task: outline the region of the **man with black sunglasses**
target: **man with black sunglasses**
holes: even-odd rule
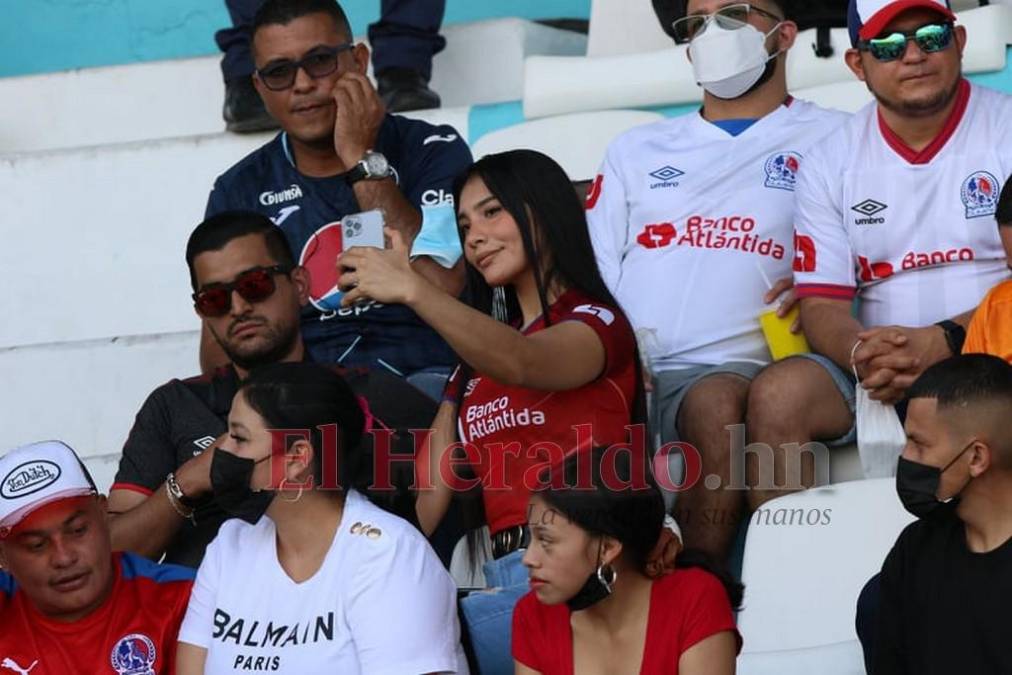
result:
[[[266,0],[253,23],[253,53],[257,68],[254,78],[258,92],[283,130],[275,139],[246,157],[218,178],[208,200],[206,216],[233,209],[254,210],[272,219],[283,231],[300,265],[311,269],[307,302],[302,315],[302,333],[307,349],[317,361],[384,369],[402,376],[437,399],[455,358],[445,342],[405,306],[368,303],[342,309],[337,284],[337,256],[343,248],[341,220],[350,214],[381,209],[387,227],[397,230],[412,247],[413,266],[432,282],[456,295],[463,288],[463,273],[452,193],[452,179],[471,163],[470,150],[455,129],[388,114],[366,74],[370,52],[363,44],[354,45],[346,16],[335,0]],[[227,360],[205,326],[201,349],[201,368],[207,373]]]
[[[110,526],[114,550],[127,550],[156,559],[196,567],[226,516],[211,496],[210,466],[214,448],[227,429],[227,417],[240,382],[255,367],[308,358],[300,333],[299,311],[309,297],[308,271],[297,265],[283,233],[267,217],[251,212],[223,212],[201,223],[191,235],[186,252],[196,311],[231,363],[209,375],[186,379],[175,379],[155,389],[141,407],[124,446],[120,466],[109,495]],[[400,451],[408,429],[427,428],[435,413],[435,403],[399,378],[384,371],[347,370],[341,373],[355,392],[367,401],[377,427],[397,430],[392,452]],[[393,491],[377,504],[398,512]],[[406,515],[415,511],[411,497]]]
[[[1012,172],[1012,97],[971,84],[961,75],[961,58],[968,37],[945,0],[851,0],[849,29],[853,48],[846,53],[846,63],[877,99],[856,114],[849,123],[812,149],[797,188],[795,273],[803,326],[810,345],[825,361],[821,368],[809,360],[789,359],[774,365],[756,379],[749,399],[749,440],[777,447],[833,438],[852,442],[856,436],[855,387],[843,390],[831,383],[856,373],[874,408],[897,403],[920,373],[933,364],[961,351],[968,321],[987,290],[1009,276],[1001,241],[993,225],[1001,185]],[[893,457],[868,455],[862,458],[888,468]],[[782,493],[772,489],[766,498]]]

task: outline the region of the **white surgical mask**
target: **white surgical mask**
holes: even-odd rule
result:
[[[768,54],[765,45],[765,39],[779,28],[779,23],[765,35],[749,23],[737,29],[728,29],[721,26],[718,21],[711,19],[703,31],[688,44],[696,81],[708,92],[721,99],[734,99],[748,91],[761,77],[768,61],[778,55],[779,51],[772,55]]]

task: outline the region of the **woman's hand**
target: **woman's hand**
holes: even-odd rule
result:
[[[362,300],[372,300],[386,304],[411,304],[425,280],[411,268],[409,257],[409,250],[400,232],[391,228],[383,228],[391,243],[389,250],[370,247],[355,247],[345,252],[338,258],[337,263],[342,272],[338,280],[338,286],[343,291],[342,306],[348,307]]]

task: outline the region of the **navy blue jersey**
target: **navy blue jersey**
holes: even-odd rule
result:
[[[338,275],[334,261],[341,248],[341,218],[362,211],[351,188],[341,176],[318,178],[305,176],[296,169],[289,150],[286,134],[282,133],[222,174],[215,182],[206,210],[206,217],[227,210],[253,210],[268,216],[284,231],[298,262],[311,268],[310,302],[302,312],[302,337],[317,361],[340,363],[347,366],[385,367],[405,376],[431,366],[451,366],[457,360],[446,343],[407,306],[367,303],[351,308],[340,308],[336,282]],[[399,116],[388,115],[380,129],[375,150],[386,156],[394,170],[400,188],[406,199],[429,219],[445,220],[453,217],[452,182],[473,161],[468,146],[452,126],[437,126]]]

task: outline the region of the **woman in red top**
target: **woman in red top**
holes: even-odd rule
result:
[[[615,673],[649,675],[732,675],[740,642],[731,609],[741,601],[742,587],[720,571],[721,579],[703,568],[709,568],[704,559],[683,551],[674,572],[652,580],[647,573],[647,559],[662,528],[665,504],[655,485],[633,487],[628,454],[594,451],[589,458],[572,457],[564,463],[561,483],[533,494],[529,519],[533,539],[522,560],[530,572],[531,592],[520,600],[513,615],[513,650],[517,675],[610,675]]]
[[[473,643],[483,673],[513,672],[509,651],[509,617],[514,602],[527,588],[519,551],[530,537],[526,529],[528,497],[541,466],[560,463],[570,451],[629,441],[628,425],[639,425],[640,445],[645,445],[646,410],[639,358],[632,328],[600,276],[589,237],[584,209],[562,167],[545,155],[526,149],[483,157],[459,179],[454,194],[468,278],[465,303],[429,283],[410,267],[406,245],[394,231],[391,250],[355,248],[343,254],[338,263],[348,270],[339,278],[346,306],[363,299],[408,305],[446,340],[463,361],[449,383],[433,427],[428,454],[418,457],[418,484],[433,488],[420,490],[415,504],[422,530],[431,534],[446,513],[454,490],[464,488],[450,465],[451,448],[471,465],[480,483],[495,561],[486,566],[486,581],[496,587],[511,587],[491,598],[475,593],[463,603]]]

